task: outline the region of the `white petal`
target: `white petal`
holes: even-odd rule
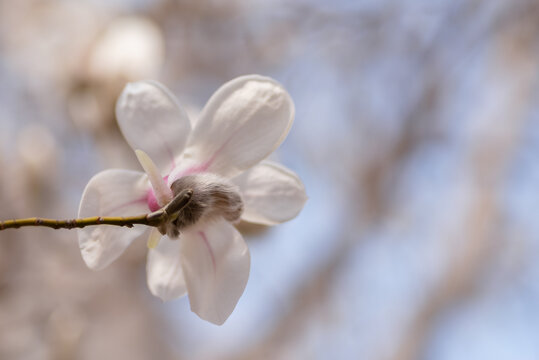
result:
[[[191,309],[203,319],[219,325],[223,324],[234,309],[245,288],[248,279],[250,267],[250,256],[248,248],[240,233],[230,224],[223,220],[207,224],[202,228],[191,228],[180,235],[182,264],[187,286]]]
[[[146,198],[149,187],[146,175],[139,172],[124,170],[106,170],[94,176],[89,182],[84,190],[79,209],[78,217],[109,216],[129,216],[147,213],[148,209]],[[145,231],[147,227],[140,225],[136,225],[132,228],[128,228],[108,225],[86,227],[78,230],[79,244],[82,256],[88,267],[96,270],[106,267],[120,255],[131,242]]]
[[[199,119],[188,142],[185,157],[194,159],[199,162],[198,167],[204,170],[216,173],[226,177],[231,177],[254,165],[266,157],[277,148],[285,138],[292,124],[294,116],[294,105],[289,95],[283,87],[273,79],[256,75],[250,75],[237,78],[223,85],[210,99],[203,110]]]
[[[119,125],[127,141],[134,150],[141,149],[151,157],[158,167],[163,175],[168,174],[175,165],[175,157],[181,154],[185,146],[191,127],[187,115],[167,88],[157,82],[137,82],[127,84],[117,102],[116,107],[116,114]]]
[[[239,186],[244,204],[244,211],[242,215],[242,220],[267,225],[272,225],[290,220],[299,214],[307,199],[304,186],[296,174],[283,166],[269,161],[263,161],[262,163],[232,179],[232,182]]]
[[[182,269],[180,255],[180,240],[172,240],[167,236],[163,236],[155,249],[150,249],[148,253],[147,268],[147,278],[148,286],[152,294],[160,298],[164,301],[171,300],[185,295],[187,291]]]

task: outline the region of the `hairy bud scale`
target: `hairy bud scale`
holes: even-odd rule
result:
[[[161,232],[166,234],[173,238],[177,237],[181,230],[201,221],[210,221],[216,218],[221,217],[230,222],[235,222],[239,221],[243,210],[243,202],[237,187],[225,179],[217,175],[207,173],[203,174],[190,175],[182,177],[173,182],[171,189],[175,196],[186,189],[191,189],[193,192],[191,199],[187,206],[180,210],[176,219],[164,225],[164,228],[160,228]]]

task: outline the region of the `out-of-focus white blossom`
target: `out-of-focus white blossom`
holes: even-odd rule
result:
[[[126,80],[134,80],[155,77],[163,62],[164,54],[164,42],[162,32],[154,22],[146,18],[130,16],[118,18],[111,23],[97,43],[91,55],[89,63],[89,72],[94,78],[107,80],[118,78]]]

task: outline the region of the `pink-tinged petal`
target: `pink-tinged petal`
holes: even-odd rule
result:
[[[292,124],[294,116],[294,105],[287,91],[273,79],[256,75],[250,75],[237,78],[223,85],[210,99],[203,110],[194,128],[185,152],[185,159],[193,159],[198,162],[195,166],[200,170],[213,172],[229,178],[251,167],[266,157],[278,147],[285,138]]]
[[[160,298],[164,301],[172,300],[186,294],[187,290],[181,265],[180,250],[181,240],[172,240],[167,236],[163,236],[156,247],[148,251],[147,268],[147,278],[148,286],[152,294]]]
[[[124,170],[106,170],[94,176],[89,182],[84,190],[79,209],[78,217],[109,216],[130,216],[143,214],[148,212],[148,206],[146,200],[149,185],[146,175],[140,172]],[[118,258],[132,241],[146,231],[147,227],[140,225],[136,225],[132,228],[121,227],[106,225],[100,225],[78,229],[78,238],[82,256],[87,265],[94,270],[102,269]]]
[[[241,219],[249,222],[267,225],[272,225],[284,222],[290,220],[299,214],[307,199],[304,186],[300,179],[295,173],[281,165],[268,161],[265,161],[234,178],[231,180],[239,187],[244,203],[244,211]]]
[[[180,235],[182,265],[187,286],[191,310],[203,319],[218,325],[222,325],[234,309],[245,288],[248,279],[250,267],[250,254],[247,246],[240,233],[229,223],[223,220],[219,220],[200,227],[194,227],[187,230]]]
[[[140,149],[147,153],[156,164],[162,175],[168,174],[175,165],[175,158],[180,155],[184,148],[191,129],[190,123],[185,111],[181,108],[176,99],[167,88],[157,82],[147,82],[128,83],[119,98],[116,105],[116,114],[119,126],[127,141],[134,150]]]

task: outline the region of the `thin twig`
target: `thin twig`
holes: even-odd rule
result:
[[[64,229],[83,228],[87,226],[106,225],[132,227],[137,224],[156,227],[165,222],[184,208],[190,202],[192,195],[192,190],[184,190],[175,196],[171,202],[162,208],[154,212],[135,216],[125,217],[103,217],[99,216],[84,218],[64,220],[48,219],[33,217],[32,218],[8,220],[0,222],[0,230],[11,228],[17,228],[29,226],[38,226],[47,227],[55,229]]]

